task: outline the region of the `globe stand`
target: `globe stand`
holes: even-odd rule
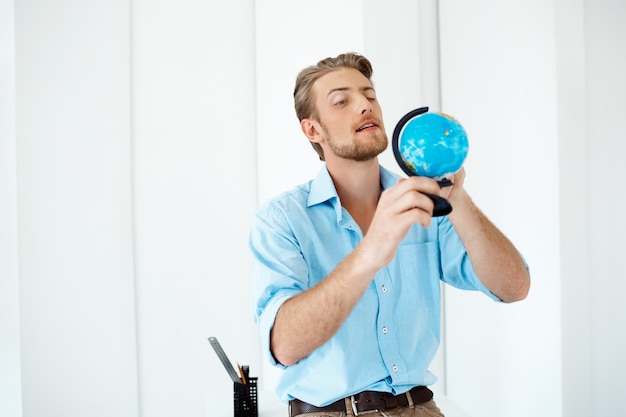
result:
[[[452,212],[452,206],[447,199],[440,196],[424,192],[420,192],[432,200],[434,204],[432,216],[435,217],[439,217],[447,215]]]
[[[415,163],[406,160],[402,153],[403,144],[400,142],[404,139],[402,136],[406,127],[412,120],[421,115],[428,112],[429,107],[422,107],[411,111],[402,117],[395,127],[392,138],[392,146],[395,160],[406,175],[411,176],[423,175],[433,177],[437,177],[437,175],[430,175],[427,173],[421,174],[416,171]],[[452,211],[452,205],[444,198],[434,194],[421,192],[432,200],[434,204],[433,213],[433,217],[445,216]],[[441,188],[449,186],[453,184],[448,178],[442,178],[437,181]],[[466,140],[464,131],[460,125],[458,125],[462,131],[464,140]],[[462,155],[461,165],[465,156],[466,155]],[[460,169],[460,164],[457,169]]]

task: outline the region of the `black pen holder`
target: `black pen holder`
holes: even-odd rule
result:
[[[246,384],[234,382],[234,417],[258,417],[257,377],[249,377]]]

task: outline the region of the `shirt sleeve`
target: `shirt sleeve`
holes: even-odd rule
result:
[[[249,245],[252,255],[254,264],[252,294],[254,305],[254,320],[261,339],[261,344],[271,364],[280,367],[285,367],[274,359],[270,346],[270,333],[273,327],[276,316],[282,304],[290,298],[304,291],[307,285],[308,269],[298,242],[283,212],[278,208],[271,205],[267,205],[258,211],[252,222],[249,237]]]
[[[442,280],[452,286],[464,290],[468,290],[479,291],[485,294],[493,300],[499,302],[504,302],[489,290],[478,278],[475,273],[468,254],[458,234],[447,217],[443,217],[440,221],[439,226],[439,240],[441,257],[442,273]]]

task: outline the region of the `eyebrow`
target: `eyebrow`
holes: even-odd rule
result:
[[[330,90],[327,95],[327,97],[331,95],[332,93],[337,92],[348,91],[352,89],[353,88],[347,87],[339,87]],[[364,86],[366,87],[361,87],[357,90],[363,92],[370,91],[374,91],[375,93],[375,90],[373,86]]]

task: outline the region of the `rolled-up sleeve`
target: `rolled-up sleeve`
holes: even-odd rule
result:
[[[267,205],[259,210],[253,219],[249,237],[249,245],[253,258],[254,265],[252,295],[255,304],[254,313],[254,320],[261,339],[262,346],[270,362],[275,366],[284,367],[273,358],[270,346],[270,335],[277,313],[284,302],[305,290],[307,282],[308,270],[298,242],[280,208]]]
[[[439,226],[439,238],[443,281],[450,285],[463,290],[468,290],[479,291],[485,294],[493,300],[499,302],[503,302],[500,298],[491,292],[480,280],[475,273],[469,256],[460,238],[456,232],[451,222],[446,218],[441,218]]]

